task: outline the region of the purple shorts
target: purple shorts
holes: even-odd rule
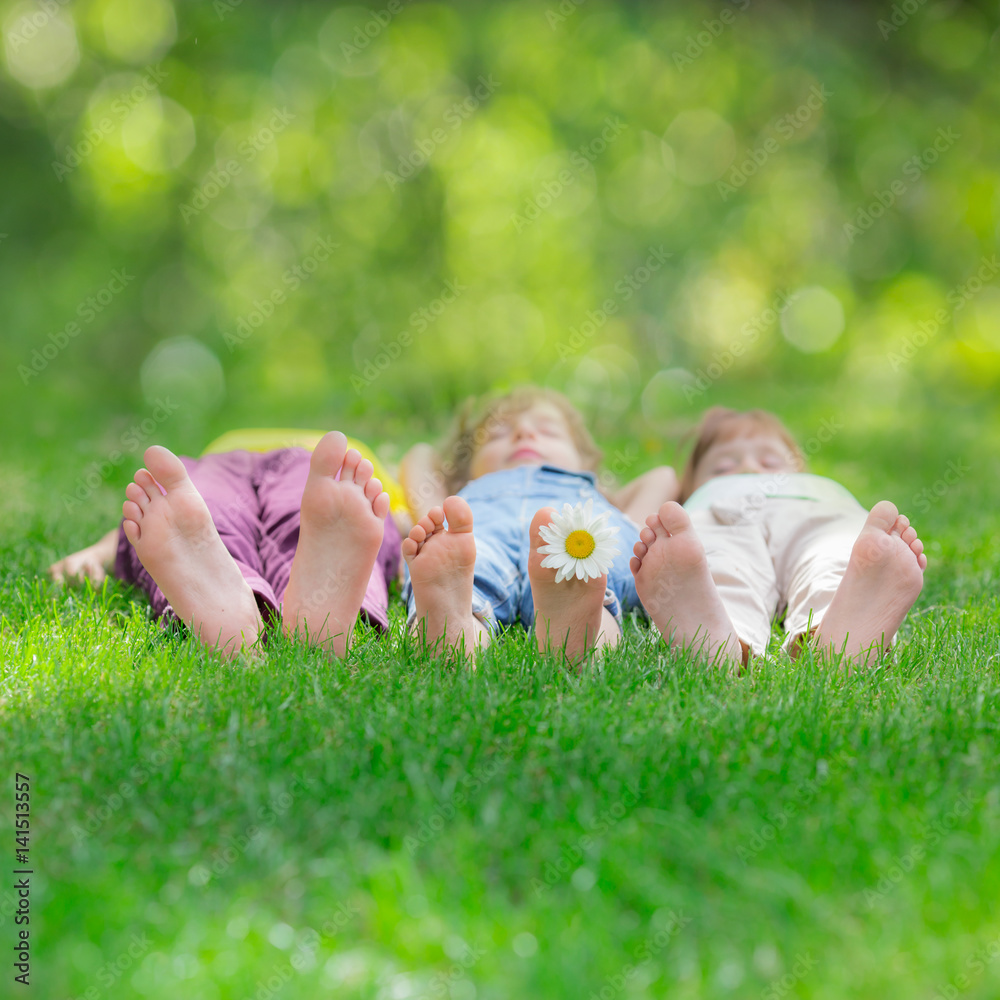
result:
[[[299,532],[301,498],[309,470],[310,451],[300,448],[288,448],[262,453],[239,451],[207,455],[197,459],[180,457],[193,482],[207,504],[220,537],[252,589],[265,622],[275,616],[288,583]],[[384,535],[360,610],[370,623],[382,629],[387,628],[388,585],[397,575],[400,557],[401,536],[391,516],[385,519]],[[136,585],[147,593],[157,617],[173,617],[171,606],[143,566],[120,526],[114,574],[127,583]]]

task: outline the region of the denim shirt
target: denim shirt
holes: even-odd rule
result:
[[[566,502],[572,505],[592,500],[595,514],[608,513],[607,524],[619,527],[617,544],[619,551],[609,572],[604,604],[617,618],[624,609],[641,608],[629,564],[632,547],[638,539],[639,528],[632,522],[601,493],[594,472],[572,471],[549,465],[528,465],[486,474],[469,482],[458,493],[472,509],[477,553],[474,583],[473,611],[492,629],[496,622],[507,624],[518,621],[529,627],[534,621],[534,612],[527,572],[530,545],[529,524],[539,508],[550,506],[559,511]],[[413,614],[411,587],[408,578],[403,594]]]

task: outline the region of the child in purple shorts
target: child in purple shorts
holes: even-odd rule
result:
[[[206,645],[230,657],[259,640],[265,619],[280,614],[284,631],[344,656],[353,626],[360,612],[379,629],[387,626],[388,583],[398,572],[401,535],[389,514],[389,498],[370,463],[337,431],[323,436],[312,454],[301,448],[287,448],[261,454],[239,451],[182,459],[160,445],[146,449],[145,464],[126,489],[122,525],[95,544],[54,564],[49,571],[55,580],[85,576],[98,583],[112,567],[116,576],[147,591],[155,614],[180,620]]]

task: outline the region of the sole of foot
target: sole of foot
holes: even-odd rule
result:
[[[124,531],[142,563],[173,608],[175,614],[203,644],[231,656],[257,641],[262,624],[255,596],[219,536],[206,503],[197,490],[179,458],[163,446],[152,446],[144,452],[146,467],[138,471],[126,490],[127,499],[123,505]]]
[[[677,503],[667,502],[646,519],[630,563],[640,600],[668,645],[698,651],[729,666],[741,667],[744,662],[744,651],[712,578],[704,548],[685,510]]]
[[[332,431],[323,437],[312,453],[310,467],[301,502],[300,532],[288,584],[282,598],[283,631],[332,651],[338,658],[346,655],[350,637],[362,605],[383,538],[385,518],[389,509],[389,497],[373,474],[373,465],[355,449],[348,449],[345,435]]]
[[[573,577],[556,583],[557,570],[541,566],[545,557],[536,550],[545,543],[540,534],[540,527],[551,523],[556,510],[549,506],[536,511],[531,523],[528,573],[535,613],[534,634],[540,652],[561,651],[570,663],[577,663],[595,646],[615,645],[620,639],[621,633],[616,622],[603,606],[607,575],[585,581]]]
[[[881,501],[872,508],[854,545],[844,577],[813,637],[813,644],[822,651],[841,652],[860,666],[876,660],[884,653],[922,589],[923,573],[927,563],[922,544],[915,530],[891,501]]]
[[[434,507],[414,525],[402,543],[402,553],[408,568],[413,592],[416,616],[414,631],[430,647],[460,650],[473,657],[477,648],[489,641],[486,629],[472,613],[472,601],[476,551],[471,510],[465,500],[456,496],[449,496],[442,507]]]

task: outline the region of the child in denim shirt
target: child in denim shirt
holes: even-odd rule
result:
[[[480,408],[478,415],[463,417],[448,447],[443,467],[428,446],[417,446],[405,458],[400,472],[414,515],[424,514],[403,541],[402,551],[409,575],[404,591],[411,627],[428,642],[469,651],[487,645],[500,626],[518,622],[533,629],[539,649],[558,648],[573,662],[592,649],[618,644],[622,612],[639,606],[635,581],[622,554],[604,577],[555,581],[556,570],[542,566],[540,527],[551,522],[555,507],[591,501],[595,514],[606,513],[609,524],[619,528],[619,548],[624,554],[639,537],[638,522],[677,489],[672,469],[653,469],[614,495],[616,506],[598,489],[595,472],[601,456],[576,409],[558,392],[525,386]]]

